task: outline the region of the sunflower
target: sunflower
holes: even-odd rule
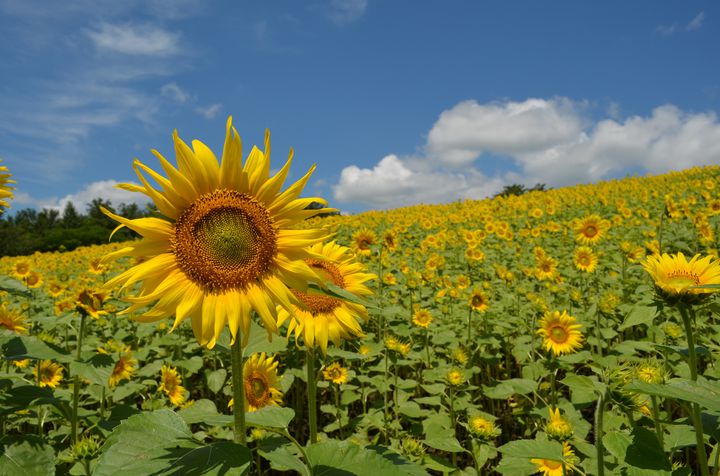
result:
[[[134,359],[128,345],[124,348],[123,348],[110,376],[108,383],[111,388],[116,386],[123,380],[132,378],[133,373],[135,372],[138,361]]]
[[[27,324],[24,317],[15,310],[8,308],[8,303],[4,302],[0,307],[0,328],[4,328],[19,334],[27,334],[28,332]]]
[[[535,275],[538,280],[555,280],[558,276],[557,261],[551,257],[546,255],[542,255],[536,259],[536,267],[534,271]]]
[[[419,327],[428,328],[433,319],[432,314],[428,310],[424,309],[420,309],[414,313],[412,318],[412,322]]]
[[[288,309],[278,307],[278,326],[288,321],[288,337],[294,332],[296,343],[302,335],[305,346],[309,349],[318,346],[325,355],[329,339],[339,347],[341,340],[363,335],[359,320],[367,321],[368,315],[366,308],[360,304],[345,301],[329,296],[294,290],[293,294],[299,300],[298,304]],[[358,296],[367,296],[373,292],[363,284],[376,276],[364,272],[364,267],[354,259],[347,248],[332,242],[324,244],[318,243],[308,250],[315,258],[305,259],[305,263],[326,281],[331,282],[336,286]]]
[[[595,214],[592,214],[578,221],[574,229],[576,236],[576,241],[584,245],[593,245],[599,242],[610,227],[610,222]]]
[[[348,376],[348,371],[346,367],[341,366],[339,362],[334,362],[326,367],[323,371],[323,378],[326,380],[339,385],[347,382]]]
[[[458,386],[465,382],[466,378],[464,373],[462,369],[454,367],[447,372],[446,377],[447,382],[452,386]]]
[[[573,428],[569,421],[561,415],[559,409],[555,409],[549,408],[549,412],[550,418],[545,427],[546,433],[552,438],[563,441],[570,439],[573,434]]]
[[[38,273],[34,271],[30,271],[24,280],[28,288],[34,289],[38,288],[42,285],[43,281],[42,276]]]
[[[354,248],[359,254],[364,255],[369,255],[371,252],[371,246],[376,244],[377,240],[377,237],[374,231],[366,228],[362,228],[354,233],[352,236],[352,239],[354,243]]]
[[[545,476],[562,476],[572,474],[572,468],[577,459],[574,452],[568,443],[564,441],[563,446],[563,458],[565,466],[563,470],[563,461],[534,458],[530,460],[537,465],[537,471]]]
[[[479,415],[469,417],[468,422],[468,428],[473,435],[483,440],[490,440],[500,435],[500,431],[493,421]]]
[[[386,249],[391,250],[396,250],[398,245],[397,234],[392,230],[387,230],[383,235],[383,243]]]
[[[9,208],[9,203],[6,201],[13,198],[12,190],[15,188],[8,184],[16,183],[11,179],[11,175],[8,170],[7,166],[0,166],[0,214],[2,214],[4,208]],[[2,161],[0,158],[0,162]]]
[[[49,295],[53,298],[57,298],[58,297],[63,293],[64,289],[62,286],[55,282],[51,282],[47,284],[47,288],[46,290],[48,294]]]
[[[13,271],[14,276],[20,279],[27,277],[31,270],[30,264],[26,261],[19,261],[14,264]]]
[[[161,371],[161,378],[159,390],[164,392],[172,404],[176,406],[182,405],[185,401],[186,397],[185,395],[186,391],[182,384],[182,380],[176,369],[167,365],[163,365]]]
[[[333,210],[326,208],[307,208],[313,202],[327,203],[318,197],[298,199],[299,195],[313,172],[314,166],[300,180],[281,192],[292,161],[292,150],[286,164],[270,178],[270,135],[266,131],[264,152],[254,147],[243,165],[240,139],[229,117],[221,164],[209,148],[200,141],[193,141],[192,149],[174,133],[173,137],[178,165],[177,169],[155,150],[168,179],[136,160],[134,166],[142,185],[122,184],[122,189],[143,193],[150,197],[164,218],[127,219],[103,209],[105,214],[142,235],[142,240],[104,256],[104,262],[126,256],[146,259],[106,283],[109,288],[118,286],[125,292],[140,283],[137,294],[125,298],[133,304],[122,313],[131,313],[147,306],[153,306],[135,319],[144,322],[155,322],[175,315],[174,328],[190,316],[194,333],[201,346],[213,347],[227,322],[234,343],[239,331],[245,345],[249,336],[251,311],[256,310],[269,334],[276,331],[276,304],[288,310],[297,300],[288,287],[305,290],[309,281],[319,281],[318,276],[302,259],[313,257],[306,248],[324,240],[328,232],[321,229],[291,229],[297,224],[310,217]],[[143,172],[153,178],[161,188],[154,188],[147,180]]]
[[[76,310],[83,315],[88,315],[97,320],[101,315],[105,315],[108,313],[103,310],[103,303],[106,296],[104,293],[96,292],[85,289],[79,293],[76,299],[75,306]]]
[[[695,286],[712,285],[720,284],[720,260],[713,260],[711,256],[701,257],[697,254],[688,262],[684,254],[680,252],[675,255],[649,256],[642,264],[644,268],[651,276],[660,292],[668,298],[686,298],[691,300],[716,290],[711,288],[691,288]]]
[[[277,372],[278,362],[274,361],[274,357],[266,357],[266,353],[255,353],[244,363],[243,370],[243,375],[245,394],[245,412],[251,412],[270,405],[281,405],[283,393],[279,390],[279,380]]]
[[[574,263],[577,269],[588,273],[592,273],[595,270],[598,263],[598,258],[591,248],[584,246],[580,246],[575,250],[574,257]]]
[[[537,332],[543,337],[543,344],[547,351],[552,351],[555,356],[574,352],[582,346],[583,340],[582,333],[578,330],[583,326],[576,323],[576,319],[568,314],[565,310],[561,313],[558,311],[547,311],[540,322],[540,328]]]
[[[63,378],[63,372],[64,370],[62,366],[49,360],[39,360],[33,372],[41,387],[45,387],[56,388]]]
[[[468,304],[472,309],[482,313],[486,312],[489,307],[489,302],[487,297],[483,291],[475,287],[468,301]]]

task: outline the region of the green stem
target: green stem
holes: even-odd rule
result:
[[[600,322],[600,314],[598,310],[596,310],[595,315],[596,336],[597,342],[597,352],[600,357],[603,357],[602,338]]]
[[[384,436],[384,442],[387,446],[388,442],[388,387],[387,389],[388,375],[389,353],[386,347],[385,352],[385,364],[383,384],[385,386],[383,390],[384,409],[383,410]]]
[[[660,415],[658,403],[657,396],[653,395],[651,397],[652,411],[655,427],[656,432],[661,448],[665,449],[664,448],[664,437],[662,424],[660,421]]]
[[[605,405],[604,394],[601,394],[598,399],[595,414],[595,441],[597,460],[597,476],[604,476],[605,467],[604,466],[603,424]]]
[[[317,442],[317,412],[316,381],[315,358],[313,350],[307,348],[306,353],[307,388],[308,386],[308,418],[310,438],[309,439],[311,445]]]
[[[336,416],[337,420],[340,439],[344,439],[343,430],[341,410],[340,403],[339,386],[334,384],[334,391],[336,410]]]
[[[469,308],[467,319],[467,341],[466,348],[471,348],[471,343],[472,325],[471,327],[472,319],[471,321],[472,313],[472,307]]]
[[[232,386],[234,405],[233,404],[234,427],[234,442],[242,445],[246,445],[245,399],[243,372],[243,358],[241,344],[241,337],[239,332],[234,342],[231,346],[231,353]]]
[[[427,360],[427,368],[431,368],[430,348],[429,345],[429,329],[426,328],[425,333],[425,344]]]
[[[456,437],[456,420],[454,408],[454,401],[455,395],[454,388],[451,386],[449,389],[449,407],[450,413],[451,427],[453,431],[453,436]],[[454,451],[452,454],[452,462],[453,466],[457,467],[457,455]]]
[[[74,445],[78,440],[77,428],[78,422],[78,415],[79,393],[80,382],[79,375],[74,375],[73,394],[73,399],[71,429],[71,438]],[[85,327],[86,316],[83,312],[81,319],[79,330],[78,329],[77,341],[76,362],[81,362],[81,355],[83,338]]]
[[[691,380],[696,381],[698,376],[694,333],[692,327],[694,319],[694,313],[691,308],[681,303],[677,306],[680,312],[685,329],[688,346],[688,357],[690,370]],[[692,403],[692,417],[696,438],[696,446],[698,463],[700,467],[700,472],[702,476],[709,476],[708,462],[705,447],[700,409],[698,403]]]

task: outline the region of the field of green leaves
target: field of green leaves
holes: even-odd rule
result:
[[[251,158],[239,191],[217,191],[211,174],[195,174],[183,164],[179,147],[179,170],[164,168],[173,183],[153,176],[165,194],[154,198],[165,219],[116,220],[143,235],[143,240],[0,260],[0,349],[3,360],[0,375],[0,474],[142,475],[146,474],[461,475],[708,475],[720,472],[720,307],[715,296],[720,277],[717,254],[720,219],[720,167],[697,168],[666,175],[639,177],[485,200],[313,218],[299,199],[296,207],[262,172],[263,160]],[[172,170],[195,180],[198,197],[183,214],[176,211],[185,191]],[[269,270],[237,291],[237,263]],[[155,245],[168,225],[171,235],[162,251]],[[296,277],[312,272],[316,278],[309,287]],[[267,203],[271,222],[255,210]],[[259,240],[266,235],[276,239],[272,247]],[[208,157],[193,143],[199,161]]]

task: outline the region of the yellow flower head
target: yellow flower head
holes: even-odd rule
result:
[[[30,264],[26,261],[19,261],[14,264],[13,271],[14,276],[20,279],[27,277],[31,270]]]
[[[601,241],[606,232],[610,227],[610,222],[595,214],[580,219],[574,229],[576,241],[584,245],[594,245]]]
[[[598,258],[591,248],[585,246],[581,246],[576,249],[574,255],[574,263],[577,269],[588,273],[592,273],[595,270],[598,263]]]
[[[334,362],[326,367],[323,371],[323,378],[335,384],[342,384],[347,382],[348,374],[348,370],[341,366],[339,362]]]
[[[369,255],[371,252],[371,246],[376,244],[377,240],[377,237],[374,231],[366,228],[362,228],[354,233],[352,237],[354,244],[354,249],[360,254],[365,255]]]
[[[342,340],[364,335],[359,322],[367,321],[368,315],[366,308],[361,304],[349,302],[325,295],[294,290],[293,294],[299,302],[288,310],[281,307],[277,307],[278,326],[288,321],[288,337],[294,333],[296,342],[302,337],[305,346],[310,349],[319,347],[323,354],[327,353],[328,342],[332,341],[338,347]],[[373,293],[364,283],[376,276],[366,273],[362,264],[358,263],[348,249],[333,242],[315,245],[308,250],[316,257],[305,260],[306,264],[325,281],[329,282],[361,298]]]
[[[41,387],[45,387],[56,388],[63,379],[63,372],[64,370],[62,366],[50,360],[39,360],[33,372]]]
[[[540,328],[537,332],[543,337],[543,344],[546,350],[552,351],[554,355],[568,354],[576,351],[582,347],[583,337],[580,331],[581,325],[576,323],[576,319],[565,311],[561,313],[558,311],[547,311],[540,322]]]
[[[27,276],[23,277],[25,282],[28,287],[34,289],[38,288],[42,285],[43,281],[42,276],[38,273],[34,271],[30,271]]]
[[[245,403],[246,411],[251,412],[270,405],[281,405],[283,395],[279,387],[279,380],[277,371],[278,363],[270,356],[266,357],[266,353],[255,353],[246,361],[243,367],[243,374],[245,394]]]
[[[550,418],[545,426],[545,430],[549,437],[562,441],[565,441],[571,438],[573,433],[573,428],[569,421],[561,415],[559,409],[555,409],[549,408],[549,412]]]
[[[696,255],[688,262],[684,254],[680,252],[674,255],[663,254],[659,256],[655,255],[647,257],[642,264],[644,268],[650,275],[654,281],[656,286],[663,296],[671,300],[676,299],[691,301],[704,295],[719,290],[710,288],[700,288],[692,289],[690,287],[708,285],[720,285],[720,260],[715,260],[710,256],[702,257]]]
[[[78,295],[76,302],[76,310],[82,314],[91,316],[93,318],[98,319],[101,315],[105,315],[108,313],[103,310],[103,305],[105,297],[106,297],[104,293],[95,292],[88,290],[83,290]]]
[[[489,301],[485,293],[476,287],[473,291],[468,301],[468,305],[474,310],[482,313],[486,312],[489,307]]]
[[[413,314],[412,321],[414,324],[420,327],[427,328],[431,323],[433,319],[432,315],[429,310],[424,309],[420,309]]]
[[[4,328],[19,334],[27,334],[28,332],[27,324],[24,316],[13,309],[8,308],[8,302],[3,302],[0,308],[0,328]]]
[[[465,382],[466,378],[463,370],[457,367],[453,367],[447,372],[446,377],[447,382],[452,386],[458,386]]]
[[[500,435],[501,432],[494,422],[480,415],[470,416],[468,420],[468,427],[471,433],[482,440],[491,440]]]
[[[163,365],[161,372],[161,378],[159,390],[163,391],[173,405],[178,406],[182,405],[186,399],[186,391],[182,384],[182,380],[176,369],[167,365]]]
[[[534,458],[530,460],[537,465],[538,472],[545,476],[562,476],[572,474],[572,470],[577,459],[573,450],[567,442],[563,442],[563,456],[565,463],[565,470],[563,470],[563,462],[561,461],[545,459],[538,459]]]
[[[227,122],[225,143],[221,163],[207,146],[199,141],[192,141],[192,148],[173,133],[177,168],[154,150],[167,178],[137,160],[133,164],[142,185],[124,184],[120,188],[145,194],[153,200],[163,217],[128,219],[104,210],[106,215],[141,235],[142,239],[104,256],[103,263],[125,256],[144,260],[109,281],[105,286],[136,293],[126,298],[131,304],[123,313],[144,310],[136,319],[142,322],[157,322],[174,315],[174,328],[187,318],[191,318],[193,332],[200,345],[213,347],[227,323],[234,342],[240,332],[245,344],[249,336],[251,315],[255,310],[269,334],[277,331],[276,305],[288,308],[297,301],[290,289],[306,290],[309,281],[321,280],[303,260],[313,256],[306,248],[327,238],[327,231],[320,229],[293,229],[296,225],[313,216],[330,211],[326,208],[307,208],[312,202],[327,203],[318,197],[298,198],[313,171],[314,167],[296,183],[281,192],[292,161],[292,151],[287,162],[274,176],[270,176],[270,135],[266,132],[264,152],[254,147],[243,165],[242,160],[242,144],[230,118]],[[150,184],[145,174],[153,179],[157,185]]]
[[[123,380],[130,379],[135,371],[138,362],[132,355],[128,348],[123,352],[120,355],[109,378],[109,385],[111,388],[116,386]]]
[[[458,347],[453,350],[452,355],[453,360],[454,360],[463,365],[466,365],[468,361],[468,357],[467,354],[463,348]]]

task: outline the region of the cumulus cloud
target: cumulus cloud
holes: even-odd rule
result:
[[[80,190],[72,194],[59,198],[55,197],[42,199],[33,197],[24,192],[20,192],[16,194],[13,204],[41,208],[55,209],[62,212],[69,201],[72,202],[76,209],[84,214],[88,206],[94,199],[99,198],[110,201],[112,205],[116,206],[122,203],[129,204],[134,203],[142,207],[150,201],[145,195],[116,188],[119,182],[112,180],[103,180],[90,183],[86,185]]]
[[[168,56],[176,54],[179,50],[179,34],[169,32],[151,24],[121,24],[101,23],[95,29],[85,32],[99,50],[110,51],[130,55],[157,56]]]
[[[331,0],[328,15],[333,22],[339,25],[350,23],[358,20],[363,16],[367,8],[368,0]]]
[[[634,115],[620,118],[620,105],[615,105],[605,112],[607,117],[594,120],[587,114],[586,103],[570,101],[567,97],[486,104],[466,100],[441,113],[429,132],[423,155],[416,157],[399,157],[393,154],[385,156],[372,168],[363,168],[353,165],[343,169],[338,183],[333,188],[335,199],[341,202],[358,203],[378,208],[399,206],[423,202],[445,202],[465,198],[482,198],[493,194],[509,183],[535,184],[542,183],[555,187],[616,177],[632,171],[659,173],[700,165],[717,163],[720,156],[720,123],[714,112],[686,112],[672,105],[658,106],[648,115]],[[497,160],[499,156],[508,161],[497,168],[505,171],[490,177],[483,174],[475,166],[481,159]]]

